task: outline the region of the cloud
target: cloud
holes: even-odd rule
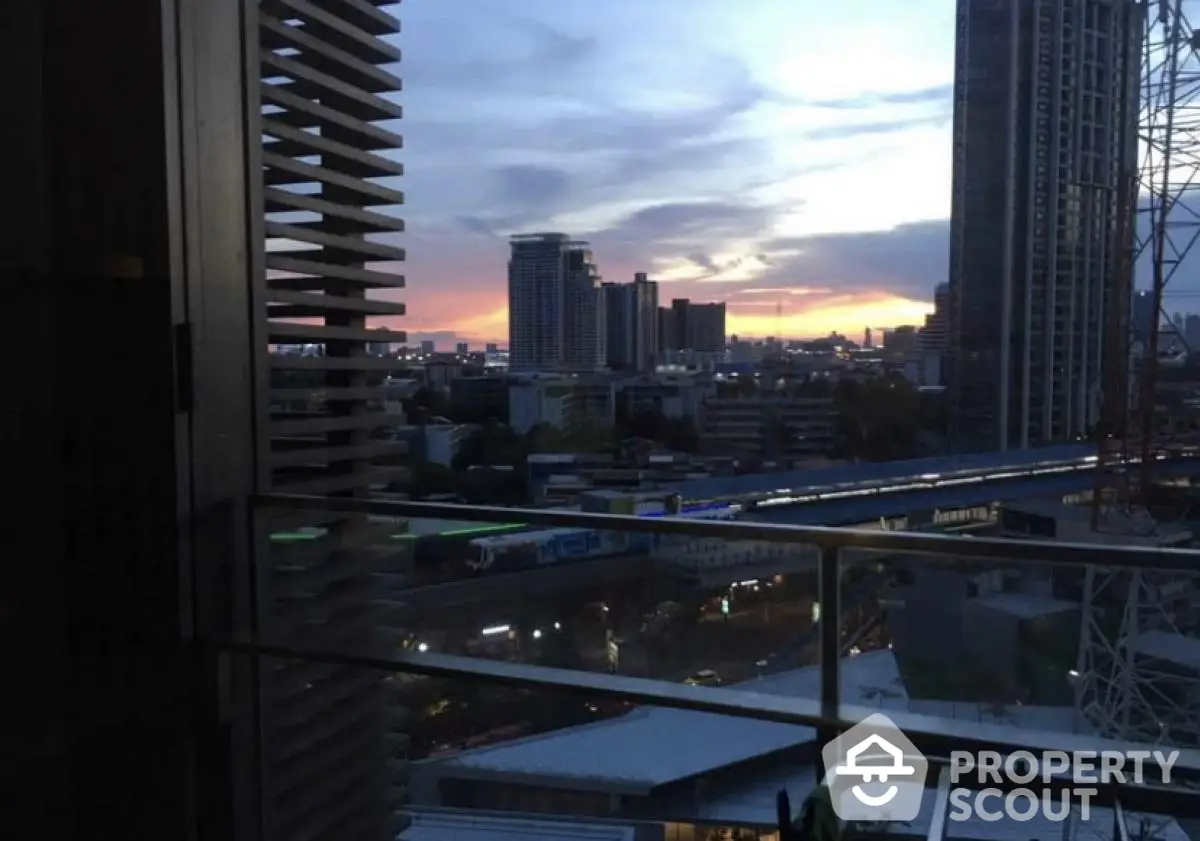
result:
[[[835,329],[857,335],[864,325],[919,323],[932,298],[933,286],[945,279],[948,268],[948,223],[944,220],[903,225],[889,231],[766,240],[767,265],[758,262],[756,250],[747,251],[741,262],[758,264],[752,282],[705,279],[723,265],[709,254],[667,244],[657,236],[665,230],[686,241],[681,232],[704,232],[706,217],[699,207],[651,212],[638,216],[652,233],[648,238],[606,239],[603,233],[592,237],[601,271],[608,280],[629,280],[634,272],[648,270],[660,281],[660,299],[724,300],[728,303],[730,331],[748,335],[818,336]],[[409,304],[409,315],[396,322],[416,341],[426,338],[476,342],[507,340],[506,240],[486,234],[472,234],[450,229],[428,229],[406,236],[410,259],[403,269],[412,281],[398,296]],[[753,228],[754,209],[707,208],[719,225],[738,223]],[[653,268],[656,260],[669,264],[674,260],[687,261],[695,272],[690,278],[663,281]],[[782,319],[775,314],[782,301]]]
[[[832,294],[833,290],[827,287],[811,287],[799,286],[792,287],[742,288],[733,290],[734,294],[741,296],[770,296],[777,298],[782,295],[797,296],[804,296],[827,295]]]
[[[676,241],[702,236],[743,236],[748,228],[761,224],[772,212],[772,208],[724,201],[694,201],[690,202],[674,202],[647,206],[627,215],[617,223],[598,234],[616,237],[631,235],[661,241]]]
[[[515,86],[547,83],[546,67],[558,68],[557,79],[591,60],[596,42],[594,37],[572,35],[545,21],[518,14],[499,4],[474,2],[468,7],[450,0],[406,5],[402,11],[406,32],[419,34],[419,38],[405,39],[404,75],[407,85],[415,85],[426,91],[462,96],[491,91],[511,94]]]
[[[816,107],[843,110],[862,110],[891,105],[949,104],[953,93],[953,84],[942,84],[915,90],[883,93],[869,92],[857,96],[827,100],[819,100],[812,103]]]
[[[939,114],[915,117],[908,119],[861,123],[833,126],[813,130],[806,133],[806,139],[814,141],[833,140],[866,135],[890,135],[921,127],[942,125],[947,115]]]
[[[944,219],[907,224],[883,231],[837,234],[775,240],[766,246],[774,264],[761,278],[764,284],[781,287],[826,287],[842,291],[887,290],[899,296],[922,301],[931,299],[933,288],[947,279],[949,266],[949,222]]]
[[[457,216],[455,221],[464,230],[470,233],[491,237],[497,237],[499,236],[488,222],[477,217],[468,215]]]
[[[547,165],[520,164],[499,167],[492,173],[495,186],[494,203],[505,211],[489,220],[475,220],[477,230],[490,233],[499,230],[513,231],[570,207],[574,199],[572,177],[559,168]]]
[[[407,250],[409,287],[398,294],[411,313],[397,324],[414,336],[452,336],[477,341],[505,338],[507,235],[524,230],[561,230],[592,242],[600,269],[607,280],[625,280],[644,270],[660,281],[662,298],[728,299],[732,320],[757,312],[766,320],[781,296],[794,330],[816,331],[821,318],[854,324],[856,306],[883,318],[908,318],[947,270],[945,223],[914,222],[944,213],[949,200],[945,121],[949,112],[952,37],[911,38],[914,50],[899,35],[925,33],[943,5],[924,0],[892,3],[878,27],[866,15],[885,0],[850,0],[814,14],[798,36],[773,0],[745,0],[736,7],[683,0],[613,0],[601,5],[548,0],[427,0],[403,7],[404,149],[407,233],[397,239]],[[839,74],[826,73],[832,57],[857,50],[887,61],[886,79],[847,59]],[[742,321],[742,329],[777,328],[772,324]]]
[[[694,94],[678,102],[637,101],[635,97],[566,98],[555,86],[573,70],[548,64],[545,70],[513,83],[505,96],[487,97],[481,91],[470,107],[436,100],[425,89],[406,105],[406,157],[410,162],[406,186],[412,208],[427,218],[440,221],[463,216],[464,204],[472,207],[468,215],[492,230],[511,232],[523,227],[603,230],[634,204],[652,205],[678,198],[696,199],[697,173],[725,171],[723,190],[735,194],[789,173],[772,164],[763,139],[741,129],[738,120],[772,98],[771,92],[752,78],[742,62],[710,54],[696,80]]]
[[[457,331],[449,330],[435,330],[431,331],[408,332],[408,340],[410,344],[425,341],[433,341],[439,349],[448,349],[448,345],[462,341],[469,341],[469,338],[460,336]]]
[[[671,202],[646,206],[617,219],[605,227],[586,234],[600,260],[603,273],[609,278],[629,277],[636,271],[647,271],[662,281],[705,281],[738,279],[765,268],[757,259],[754,240],[769,228],[778,209],[771,205],[719,200]]]

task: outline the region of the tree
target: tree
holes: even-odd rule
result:
[[[452,462],[452,468],[460,472],[474,466],[504,466],[518,468],[524,467],[527,450],[525,441],[508,426],[493,421],[482,425],[462,443]]]
[[[564,436],[563,445],[565,452],[596,454],[613,453],[617,448],[617,436],[614,428],[608,425],[584,421]]]
[[[571,452],[567,445],[567,439],[562,430],[550,423],[539,423],[528,430],[524,437],[527,453],[556,453]]]
[[[637,410],[621,424],[622,432],[625,437],[637,437],[664,443],[671,432],[671,421],[664,413],[656,409],[643,408]]]
[[[427,422],[431,417],[444,416],[448,408],[446,400],[440,392],[427,386],[420,386],[410,397],[403,401],[403,408],[409,424],[422,424]]]
[[[693,420],[689,417],[672,418],[664,444],[671,450],[683,453],[694,454],[699,451],[699,433]]]
[[[526,432],[525,441],[528,453],[607,453],[615,450],[616,440],[613,428],[604,425],[583,421],[567,431],[548,423],[538,424]]]
[[[917,455],[917,438],[921,423],[919,393],[908,381],[899,376],[892,375],[861,382],[848,380],[839,382],[835,390],[835,403],[838,415],[837,424],[841,456],[853,459],[878,462],[912,458]]]
[[[408,488],[409,495],[414,499],[421,499],[428,496],[443,494],[451,494],[459,492],[459,477],[451,468],[436,462],[420,461],[412,464]]]
[[[487,466],[478,466],[464,472],[459,479],[459,491],[468,504],[517,505],[527,504],[530,500],[530,484],[526,471],[514,467],[502,468]]]
[[[635,437],[654,441],[676,452],[694,453],[698,451],[698,435],[694,424],[690,418],[673,418],[656,409],[640,409],[632,414],[620,427],[618,431],[619,437]]]

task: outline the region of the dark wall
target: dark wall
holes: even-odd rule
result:
[[[222,744],[195,639],[194,567],[195,524],[213,523],[239,503],[235,493],[200,488],[214,504],[192,516],[195,485],[189,467],[199,414],[189,412],[184,385],[196,379],[190,363],[205,355],[184,353],[189,296],[200,281],[186,278],[179,107],[172,2],[153,0],[97,3],[80,0],[7,0],[0,4],[0,99],[6,106],[0,149],[6,162],[4,226],[0,235],[0,330],[6,375],[0,427],[5,463],[4,549],[0,552],[0,652],[3,656],[5,715],[0,716],[0,780],[6,820],[39,827],[39,837],[175,839],[207,827],[228,838],[221,797],[199,804],[193,781],[218,779],[228,771]],[[236,539],[231,516],[209,529],[227,544]],[[228,252],[245,267],[245,240]],[[194,237],[192,258],[213,250]],[[238,4],[215,0],[211,8],[227,13]]]
[[[46,837],[149,837],[175,834],[182,814],[182,740],[173,737],[180,715],[180,585],[177,557],[174,383],[167,255],[161,56],[151,33],[158,19],[144,3],[78,4],[10,0],[0,32],[7,143],[6,203],[14,226],[6,232],[0,265],[9,297],[3,308],[6,369],[16,376],[2,437],[12,464],[1,590],[0,633],[6,664],[5,696],[19,714],[4,716],[4,788]],[[156,810],[127,803],[158,803]]]

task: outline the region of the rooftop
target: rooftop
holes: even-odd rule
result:
[[[680,809],[688,809],[694,820],[715,824],[770,827],[776,825],[776,794],[781,789],[787,789],[794,808],[799,808],[799,804],[815,785],[815,771],[810,764],[795,768],[777,768],[721,790],[697,804],[679,804]],[[1110,808],[1096,807],[1091,809],[1088,820],[1083,822],[1079,809],[1075,810],[1072,819],[1075,827],[1051,820],[1040,815],[1028,821],[1019,822],[1008,819],[992,822],[976,818],[962,822],[950,822],[944,837],[962,841],[1030,841],[1034,839],[1065,839],[1069,841],[1113,841],[1114,816]],[[914,821],[888,827],[888,836],[927,838],[936,799],[927,788],[920,813]],[[1155,841],[1188,841],[1188,836],[1176,821],[1157,816],[1127,814],[1127,824],[1135,828],[1145,816],[1156,827]]]
[[[705,774],[809,742],[816,735],[812,728],[682,710],[642,707],[614,719],[556,731],[417,763],[437,777],[553,782],[559,787],[627,793],[648,792],[655,787]],[[1006,707],[988,704],[909,700],[893,653],[884,649],[842,660],[842,690],[844,703],[865,709],[905,712],[1005,726],[1057,732],[1075,731],[1075,715],[1070,708],[1023,706]],[[736,685],[739,690],[807,699],[819,697],[819,668],[814,666],[758,678]]]
[[[1007,613],[1022,619],[1033,618],[1080,610],[1078,603],[1035,594],[1019,593],[1001,593],[973,600],[979,604],[995,610]]]
[[[566,822],[524,818],[502,817],[463,812],[420,811],[411,814],[411,825],[398,837],[398,841],[633,841],[634,831],[633,827],[582,822]]]

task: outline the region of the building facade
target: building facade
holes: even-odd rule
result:
[[[934,311],[926,316],[924,324],[920,330],[918,343],[920,351],[924,354],[944,355],[948,349],[949,329],[950,293],[949,283],[937,284],[934,294]]]
[[[699,353],[721,353],[726,349],[726,307],[724,303],[695,303],[687,299],[673,299],[670,307],[660,309],[659,322],[659,350],[664,353],[687,351]]]
[[[508,270],[510,367],[515,370],[536,371],[577,370],[590,371],[602,366],[605,360],[604,309],[601,305],[600,278],[589,246],[561,233],[541,233],[514,236],[510,241],[511,253]]]
[[[545,378],[535,378],[512,382],[508,390],[509,408],[509,423],[513,430],[522,435],[541,425],[548,425],[565,432],[571,432],[585,415],[581,391],[578,382],[572,379],[553,376]]]
[[[919,334],[917,328],[913,325],[902,325],[889,330],[885,330],[883,334],[883,350],[885,360],[895,363],[903,363],[915,358],[918,354],[919,344]]]
[[[658,355],[659,330],[658,307],[658,284],[648,279],[645,273],[636,273],[633,283],[603,283],[602,288],[604,313],[606,364],[610,369],[643,372],[653,371]]]
[[[959,451],[977,451],[1031,447],[1084,434],[1098,419],[1105,328],[1112,306],[1129,306],[1115,295],[1115,261],[1119,251],[1118,198],[1135,153],[1140,26],[1133,0],[1044,0],[1016,3],[1005,0],[959,0],[957,17],[953,144],[954,165],[950,257],[951,434]]]
[[[774,460],[829,455],[836,439],[836,407],[832,398],[770,397],[714,397],[703,401],[699,422],[700,452],[712,455],[738,455]]]

